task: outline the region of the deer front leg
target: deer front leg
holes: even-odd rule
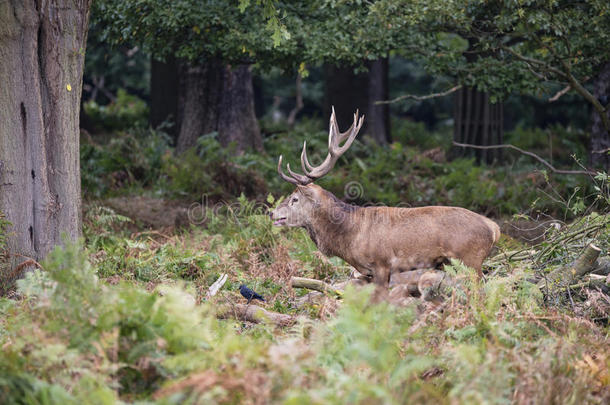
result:
[[[373,276],[373,282],[375,285],[375,290],[373,296],[372,301],[376,303],[385,300],[388,296],[389,286],[389,282],[391,271],[390,267],[379,267],[374,270]]]

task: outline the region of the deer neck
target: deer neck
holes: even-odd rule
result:
[[[345,253],[349,251],[349,247],[354,237],[357,230],[354,221],[354,213],[360,208],[355,206],[344,203],[338,200],[329,203],[321,205],[316,211],[309,222],[304,226],[307,230],[312,240],[323,254],[330,256],[337,256],[345,259]]]

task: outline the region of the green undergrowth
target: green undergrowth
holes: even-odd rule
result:
[[[570,218],[580,213],[574,209],[577,203],[583,208],[591,203],[592,183],[588,177],[552,175],[530,157],[505,153],[503,162],[488,166],[478,166],[473,159],[446,160],[449,134],[426,131],[421,125],[405,121],[396,126],[395,142],[389,146],[378,146],[365,136],[359,138],[339,161],[336,168],[318,182],[342,199],[362,205],[369,204],[412,206],[435,205],[452,205],[461,206],[493,216],[504,216],[518,213],[541,214]],[[106,142],[93,137],[83,139],[81,150],[83,189],[86,198],[93,198],[138,193],[144,190],[155,195],[188,201],[200,201],[203,197],[213,201],[232,200],[242,194],[262,202],[271,191],[276,198],[291,191],[293,186],[280,178],[277,173],[277,158],[281,155],[294,167],[301,167],[298,160],[303,141],[307,140],[308,154],[313,164],[321,162],[327,152],[327,132],[317,120],[303,120],[294,129],[276,133],[264,139],[264,152],[236,153],[233,146],[221,147],[214,133],[201,137],[196,147],[179,157],[175,156],[169,137],[160,130],[149,130],[139,127],[124,130]],[[578,165],[571,155],[583,157],[584,151],[574,146],[582,134],[559,128],[527,131],[520,129],[507,135],[510,141],[524,147],[531,147],[546,158],[544,145],[551,144],[550,161],[564,168]],[[570,208],[560,196],[571,196]]]
[[[585,184],[578,177],[548,177],[521,157],[504,166],[479,167],[471,160],[444,161],[442,148],[429,153],[417,147],[426,132],[407,123],[397,142],[384,148],[357,141],[329,176],[319,183],[340,197],[359,204],[380,203],[391,205],[453,204],[495,215],[544,212],[558,214],[558,229],[549,228],[545,242],[533,247],[505,237],[485,266],[486,278],[480,281],[472,270],[454,263],[445,270],[464,281],[438,308],[420,301],[401,308],[371,302],[371,289],[347,289],[341,298],[322,305],[300,301],[305,291],[290,288],[291,276],[309,277],[332,283],[347,280],[352,269],[340,259],[321,256],[304,230],[273,227],[267,211],[293,188],[276,175],[276,157],[282,154],[295,164],[302,140],[307,138],[311,161],[320,162],[326,152],[326,133],[316,121],[305,121],[290,132],[267,137],[264,154],[247,153],[237,156],[231,150],[220,147],[213,134],[200,138],[197,148],[177,159],[164,132],[141,129],[127,130],[105,143],[91,138],[82,145],[83,185],[86,199],[141,192],[199,202],[186,212],[191,225],[181,228],[147,228],[96,201],[85,205],[83,241],[56,249],[38,269],[19,281],[13,299],[0,298],[0,403],[33,404],[103,404],[126,403],[193,404],[398,404],[409,403],[484,404],[529,403],[602,404],[610,402],[610,363],[607,295],[581,288],[546,295],[530,281],[574,260],[588,243],[595,242],[607,256],[610,245],[610,220],[603,213],[608,204],[608,177],[603,174]],[[219,308],[247,302],[239,293],[239,285],[244,283],[265,297],[264,309],[294,316],[295,324],[285,327],[217,318]],[[228,280],[213,298],[207,296],[208,288],[224,274]],[[344,196],[344,187],[354,181],[351,190]]]
[[[223,290],[236,294],[241,283],[246,283],[268,298],[269,303],[277,312],[289,312],[294,295],[287,286],[291,276],[296,275],[325,279],[331,282],[349,276],[349,268],[337,258],[329,259],[321,255],[304,230],[292,231],[272,226],[267,213],[268,207],[242,197],[233,204],[207,209],[197,217],[192,217],[193,223],[189,228],[166,234],[153,230],[131,231],[131,220],[104,206],[91,206],[85,217],[85,235],[88,249],[99,276],[111,280],[128,280],[150,289],[161,283],[182,280],[190,281],[198,300],[202,300],[208,287],[223,273],[230,277]]]
[[[549,234],[546,243],[533,247],[502,241],[497,255],[486,262],[486,280],[479,280],[474,271],[455,262],[445,270],[463,283],[438,307],[418,301],[401,308],[371,302],[371,288],[347,288],[341,298],[320,305],[298,302],[303,292],[289,288],[291,276],[311,277],[332,283],[348,279],[351,270],[341,259],[322,257],[304,231],[273,227],[266,208],[279,203],[270,197],[265,205],[242,196],[234,203],[201,210],[188,229],[141,229],[128,218],[102,205],[89,205],[84,218],[84,242],[56,249],[38,269],[19,281],[14,299],[0,299],[0,403],[43,404],[90,404],[139,403],[180,404],[283,404],[521,403],[603,404],[610,400],[609,333],[604,297],[583,289],[550,301],[530,278],[573,261],[585,244],[595,241],[606,256],[610,245],[610,219],[594,212]],[[293,326],[278,327],[268,323],[255,324],[217,317],[219,308],[247,302],[238,292],[242,282],[264,296],[267,302],[255,304],[295,317]],[[208,288],[224,273],[229,280],[213,298],[207,297]]]
[[[92,126],[99,130],[108,131],[112,131],[130,127],[141,127],[146,125],[148,121],[149,109],[145,101],[134,95],[128,93],[123,89],[118,89],[116,99],[111,101],[108,105],[100,105],[94,101],[88,101],[83,104],[84,113]]]
[[[530,281],[532,277],[572,261],[585,244],[595,241],[606,256],[610,245],[610,219],[594,213],[549,234],[546,243],[532,247],[504,241],[498,245],[498,254],[486,262],[486,280],[479,280],[474,271],[455,262],[445,270],[463,282],[439,308],[419,302],[401,308],[370,302],[372,290],[348,288],[332,309],[297,302],[301,292],[288,288],[290,276],[314,277],[331,283],[347,279],[351,269],[340,260],[322,257],[304,231],[273,227],[262,204],[241,197],[236,203],[200,213],[197,224],[183,230],[139,229],[128,219],[103,206],[89,206],[84,219],[84,242],[56,249],[38,269],[18,282],[16,299],[0,299],[0,402],[30,404],[103,404],[126,403],[191,404],[239,403],[252,404],[281,403],[287,404],[518,403],[604,404],[610,399],[608,315],[599,314],[599,297],[580,289],[560,301],[551,301]],[[269,323],[251,324],[216,316],[219,307],[246,302],[237,290],[243,282],[268,300],[257,305],[296,317],[293,326],[277,327]],[[212,300],[205,295],[209,287],[224,273],[229,280]]]
[[[424,310],[416,304],[401,308],[370,302],[371,289],[347,289],[334,316],[322,318],[314,308],[296,306],[287,278],[292,275],[316,277],[330,282],[347,278],[347,268],[339,262],[322,259],[301,231],[277,230],[250,205],[238,215],[227,212],[210,213],[207,228],[166,235],[152,231],[131,233],[124,228],[128,220],[102,207],[88,211],[85,243],[55,250],[39,269],[18,282],[19,300],[0,299],[0,402],[31,404],[110,404],[126,402],[170,404],[263,403],[307,404],[432,403],[554,403],[571,404],[606,403],[610,398],[608,363],[608,326],[575,315],[563,307],[547,306],[540,291],[527,280],[531,275],[529,268],[504,262],[512,271],[500,272],[497,265],[483,284],[472,270],[455,263],[446,271],[463,279],[463,286],[439,308]],[[219,303],[246,302],[236,291],[242,281],[267,297],[266,309],[297,315],[295,325],[281,328],[266,323],[255,325],[215,317]],[[204,293],[222,272],[230,279],[211,302]]]

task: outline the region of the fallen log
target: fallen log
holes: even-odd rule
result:
[[[293,316],[270,311],[256,305],[240,304],[226,304],[218,308],[217,317],[221,319],[225,319],[234,318],[243,321],[255,323],[271,323],[280,326],[289,326],[295,323],[295,319]]]
[[[390,289],[394,289],[394,288],[402,285],[407,286],[407,291],[411,296],[418,297],[422,295],[418,287],[418,283],[420,279],[426,272],[431,271],[428,269],[422,269],[420,270],[415,270],[407,271],[396,273],[391,274],[389,284]]]
[[[426,301],[435,301],[442,300],[442,296],[446,295],[449,289],[456,285],[455,280],[446,273],[442,271],[434,269],[421,269],[397,273],[393,273],[390,277],[389,288],[387,300],[392,303],[396,303],[411,302],[413,298],[420,297]],[[336,297],[341,297],[343,294],[343,290],[347,284],[364,285],[371,283],[361,278],[352,279],[347,282],[334,285],[330,285],[322,281],[313,279],[298,277],[291,277],[291,286],[294,288],[304,288]],[[311,298],[311,293],[307,297]]]
[[[554,270],[547,275],[541,280],[537,284],[539,288],[545,288],[549,292],[553,292],[563,288],[566,288],[574,284],[585,275],[595,269],[596,265],[601,249],[593,244],[589,244],[584,250],[582,254],[571,264]]]
[[[294,288],[304,288],[317,291],[323,293],[328,293],[339,297],[343,295],[342,291],[341,291],[326,283],[322,281],[313,279],[298,277],[291,277],[291,286]]]
[[[442,301],[443,296],[450,295],[450,291],[456,284],[453,278],[443,271],[437,270],[431,270],[424,273],[419,279],[417,285],[421,298],[425,301]]]
[[[601,276],[606,276],[610,274],[610,257],[606,256],[598,260],[595,267],[591,272],[592,274],[603,275]]]

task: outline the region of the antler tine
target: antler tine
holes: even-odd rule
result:
[[[310,170],[313,170],[314,167],[310,164],[307,157],[306,146],[306,141],[304,141],[303,150],[302,148],[301,157],[301,165],[303,172],[307,175],[308,175]]]
[[[291,176],[295,179],[302,185],[306,185],[312,182],[313,182],[314,179],[309,177],[306,175],[302,175],[294,172],[290,169],[290,165],[288,163],[287,165],[287,169],[290,175]]]
[[[334,149],[338,146],[341,141],[341,134],[339,130],[338,124],[336,120],[336,116],[334,106],[331,106],[331,115],[329,125],[329,134],[328,145],[329,151],[332,155]]]
[[[358,118],[359,110],[355,110],[357,111],[354,114],[354,119],[351,126],[350,126],[346,132],[340,133],[339,138],[339,143],[343,142],[343,141],[349,137],[354,129],[355,125],[356,127],[358,123]]]
[[[358,119],[358,110],[354,115],[354,121],[352,125],[349,130],[341,134],[341,141],[347,137],[347,141],[335,152],[339,155],[343,154],[352,144],[360,129],[363,124],[364,118],[364,114]]]
[[[290,177],[282,172],[282,156],[280,156],[278,164],[278,172],[283,179],[293,184],[302,185],[308,184],[328,173],[334,166],[339,157],[350,147],[363,124],[364,120],[364,116],[358,116],[358,110],[354,115],[354,120],[351,127],[345,132],[341,133],[337,124],[335,111],[333,105],[330,120],[329,127],[328,154],[322,163],[317,166],[313,166],[309,161],[307,155],[307,147],[305,141],[301,154],[301,165],[304,175],[293,172],[288,163],[287,168]],[[339,145],[344,141],[342,146]]]
[[[285,174],[282,169],[282,160],[283,156],[281,155],[280,155],[277,168],[278,172],[282,179],[292,184],[297,185],[304,185],[297,179],[293,177],[291,177]],[[309,180],[308,183],[304,183],[307,184],[314,180]],[[288,169],[290,173],[290,170],[289,166],[288,164]]]

